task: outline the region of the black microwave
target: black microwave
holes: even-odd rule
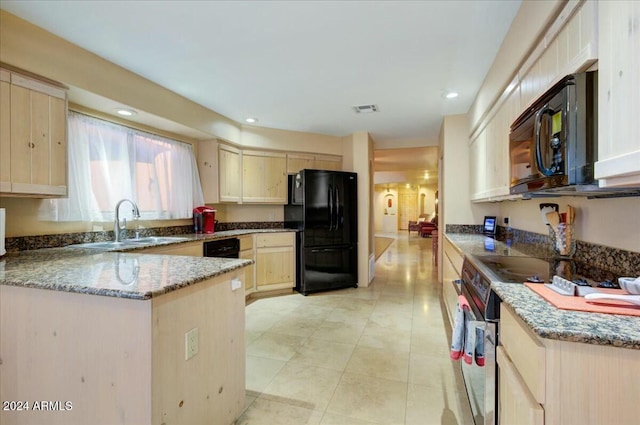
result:
[[[559,194],[598,190],[598,185],[594,177],[594,164],[597,158],[597,72],[586,72],[567,76],[546,92],[512,124],[509,139],[510,167],[510,193],[515,194],[529,194],[539,192],[549,192]]]

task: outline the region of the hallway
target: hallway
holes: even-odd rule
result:
[[[464,425],[473,423],[458,365],[449,359],[448,328],[445,328],[436,269],[432,259],[432,240],[401,232],[376,262],[374,282],[367,288],[339,290],[306,297],[298,294],[255,301],[246,308],[247,377],[247,409],[238,421],[238,425],[352,425],[367,424],[390,425],[429,425],[433,424]]]

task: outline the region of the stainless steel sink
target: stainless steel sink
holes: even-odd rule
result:
[[[127,244],[160,244],[176,242],[185,241],[189,238],[179,237],[143,237],[145,238],[129,239],[123,240],[122,243]]]
[[[78,248],[101,249],[114,250],[128,248],[126,247],[142,246],[146,245],[151,246],[161,244],[166,244],[176,242],[185,241],[189,238],[181,237],[143,237],[145,238],[131,239],[126,239],[118,242],[110,241],[87,243],[70,245],[69,248]]]

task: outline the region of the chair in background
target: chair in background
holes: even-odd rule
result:
[[[437,228],[437,216],[436,216],[430,221],[426,221],[419,223],[420,226],[419,231],[419,235],[422,237],[431,237],[433,232],[435,231],[437,235],[438,226]]]
[[[408,223],[408,233],[410,234],[411,231],[416,231],[420,236],[421,232],[421,224],[427,222],[428,218],[428,214],[420,214],[417,221],[412,221],[411,219]]]

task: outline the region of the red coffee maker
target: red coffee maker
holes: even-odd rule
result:
[[[195,233],[199,233],[212,234],[214,233],[215,216],[216,210],[206,206],[201,206],[193,209],[193,213],[194,227]]]

